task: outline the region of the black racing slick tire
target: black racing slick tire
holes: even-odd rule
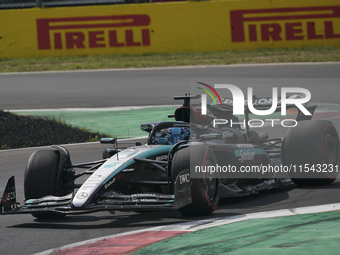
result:
[[[192,182],[191,187],[192,202],[178,210],[185,216],[192,216],[207,215],[213,212],[217,208],[219,201],[219,191],[220,179],[215,175],[209,175],[208,173],[204,173],[200,178],[194,178],[190,177],[190,181]],[[182,171],[190,169],[190,161],[196,165],[201,166],[207,166],[212,165],[216,166],[217,161],[215,156],[213,152],[203,144],[198,144],[200,145],[185,147],[181,149],[174,154],[173,159],[171,165],[172,183],[174,183],[178,174]],[[190,159],[190,155],[195,158]]]
[[[291,167],[290,176],[291,180],[296,184],[300,186],[315,186],[326,185],[334,182],[338,175],[339,151],[339,139],[338,134],[334,126],[330,121],[323,120],[299,121],[297,126],[289,128],[282,147],[283,163],[285,165]]]
[[[58,177],[59,172],[60,156],[58,150],[38,150],[31,155],[29,159],[25,170],[24,181],[24,186],[25,200],[41,198],[45,196],[50,195],[58,196],[60,192],[60,181]],[[47,212],[49,213],[32,213],[33,216],[39,219],[57,219],[62,218],[66,215],[53,213]]]

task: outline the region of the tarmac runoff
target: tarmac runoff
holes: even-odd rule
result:
[[[152,254],[250,254],[260,255],[269,254],[285,255],[290,254],[339,254],[340,203],[315,206],[281,210],[216,218],[211,219],[157,227],[89,240],[38,253],[36,255],[48,254],[59,255],[69,255],[80,254],[84,255],[101,254],[133,254],[137,255]]]

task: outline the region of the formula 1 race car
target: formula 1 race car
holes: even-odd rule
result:
[[[211,213],[217,208],[220,198],[241,196],[255,194],[262,190],[275,188],[284,185],[289,177],[295,184],[305,186],[330,184],[336,179],[338,172],[339,148],[339,137],[333,124],[329,121],[317,120],[298,114],[296,126],[289,128],[285,138],[269,139],[265,133],[260,134],[248,129],[249,111],[245,110],[245,129],[240,127],[240,122],[230,109],[233,104],[221,106],[208,105],[208,114],[200,115],[201,106],[191,106],[189,101],[200,96],[187,95],[174,98],[185,102],[170,117],[174,117],[176,121],[168,122],[154,122],[141,125],[141,129],[149,133],[146,144],[134,146],[118,151],[116,138],[102,138],[101,143],[112,144],[113,148],[104,150],[102,160],[72,165],[69,153],[64,147],[54,145],[49,149],[39,150],[33,153],[29,159],[25,170],[24,189],[25,194],[24,205],[17,204],[14,177],[9,178],[1,203],[1,214],[29,213],[40,219],[60,218],[66,215],[90,213],[100,211],[134,211],[172,209],[178,209],[183,215],[203,215]],[[254,107],[265,109],[269,107],[266,100],[257,99],[254,103]],[[279,171],[266,171],[279,166],[287,171],[287,176],[280,176]],[[76,184],[74,180],[85,175],[91,175],[83,184]],[[307,108],[313,113],[316,107]],[[74,169],[86,169],[80,173]],[[263,168],[261,172],[252,170]],[[233,120],[236,125],[229,125]]]

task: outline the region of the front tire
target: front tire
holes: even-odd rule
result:
[[[339,157],[339,138],[336,130],[334,126],[330,121],[323,120],[300,121],[297,126],[289,129],[283,145],[283,163],[288,166],[296,166],[297,172],[293,173],[290,173],[291,180],[296,184],[300,186],[315,186],[326,185],[334,182],[338,175],[337,168]],[[331,173],[329,167],[327,172],[320,171],[317,167],[320,166],[330,166],[330,165],[335,167]],[[318,171],[312,170],[310,169],[314,168]]]
[[[61,181],[59,177],[59,172],[60,156],[58,150],[40,150],[33,153],[29,159],[25,170],[24,185],[25,200],[41,198],[48,195],[60,196],[65,195],[61,189]],[[52,213],[32,213],[32,217],[33,216],[39,219],[58,219],[66,216],[62,214]]]
[[[186,216],[190,216],[207,215],[213,212],[217,208],[219,201],[219,188],[220,180],[218,176],[206,173],[203,173],[202,178],[190,178],[192,183],[191,187],[192,203],[189,204],[179,209],[182,214]],[[190,162],[191,162],[198,166],[216,166],[217,161],[213,152],[203,144],[194,144],[194,146],[185,147],[181,149],[174,154],[171,166],[172,179],[172,183],[174,183],[178,174],[184,170],[190,169]],[[190,159],[190,155],[195,158]]]

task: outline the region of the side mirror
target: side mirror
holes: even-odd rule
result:
[[[101,138],[100,141],[101,144],[116,144],[117,139],[115,138]]]

